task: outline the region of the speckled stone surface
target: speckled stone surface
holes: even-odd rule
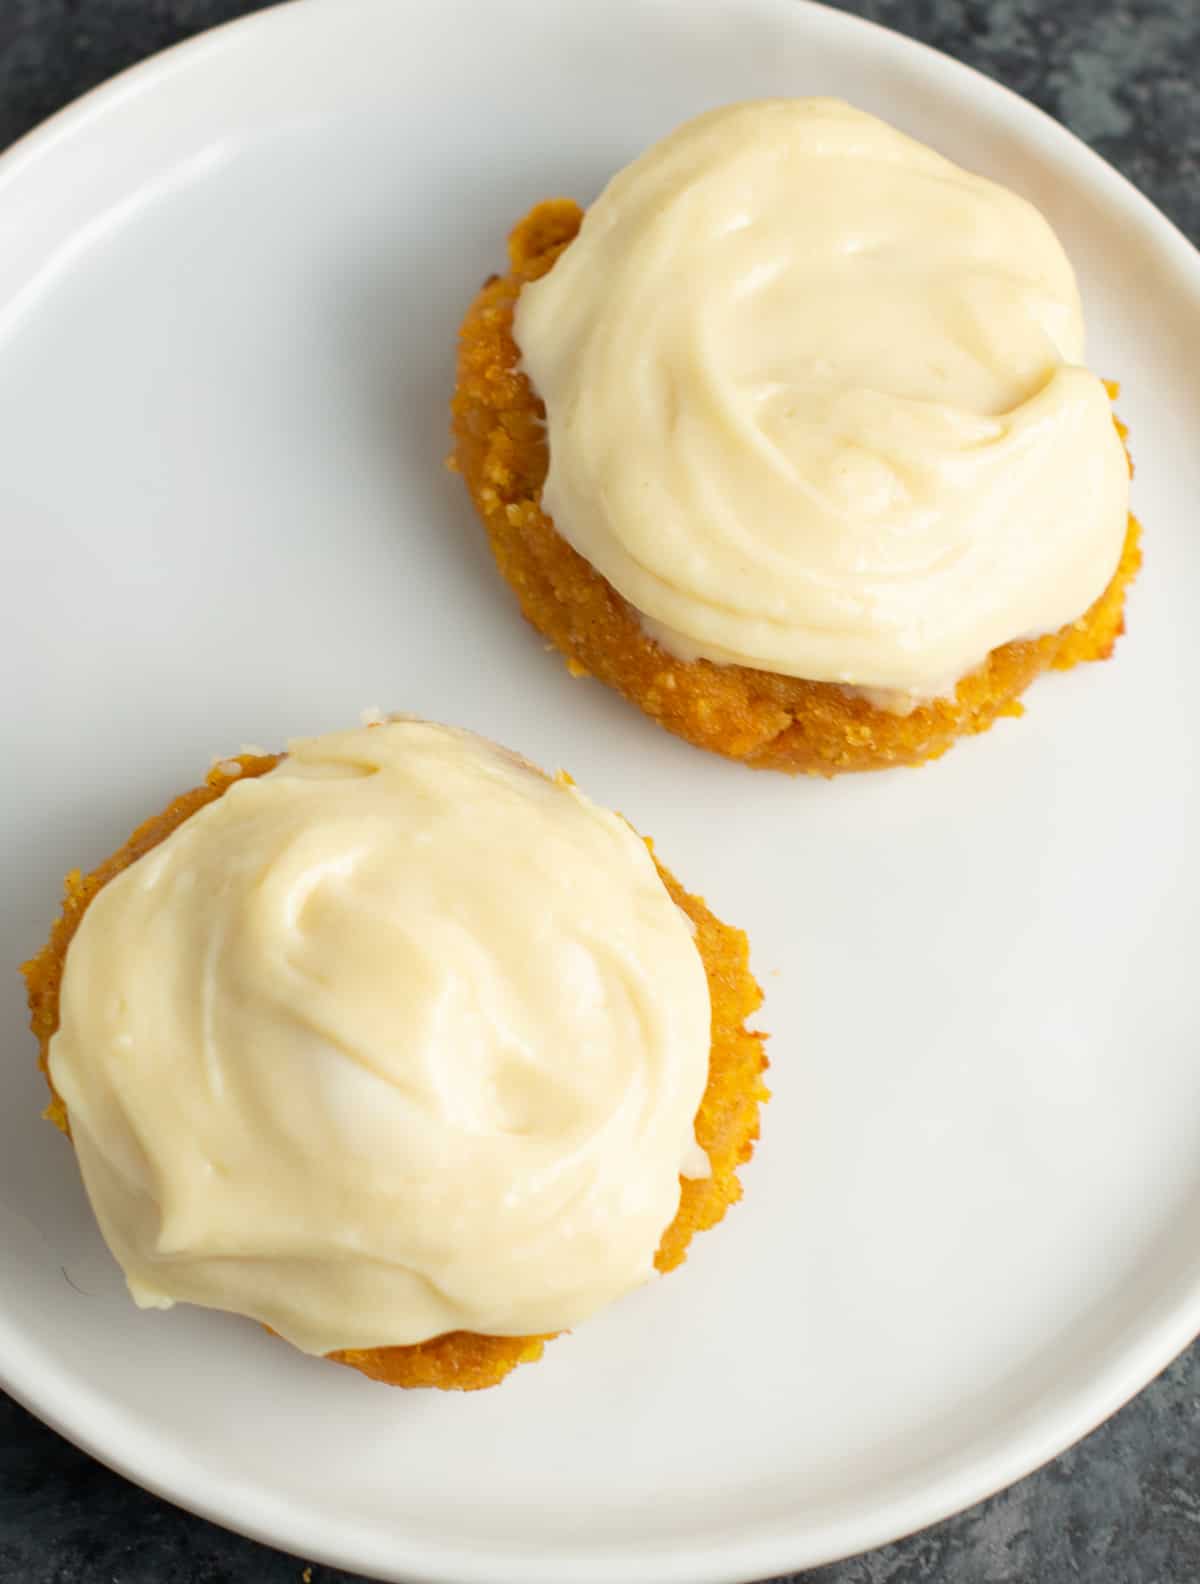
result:
[[[1199,1343],[1125,1409],[1075,1449],[1007,1492],[927,1532],[871,1554],[802,1576],[811,1584],[1200,1584],[1200,1347]],[[870,17],[973,64],[1050,111],[1124,172],[1195,241],[1200,243],[1200,0],[844,0],[842,8]],[[57,1437],[0,1394],[0,1584],[302,1584],[357,1584],[350,1574],[265,1549],[176,1510],[121,1480]],[[0,148],[82,92],[148,54],[224,19],[260,8],[243,0],[0,0]]]

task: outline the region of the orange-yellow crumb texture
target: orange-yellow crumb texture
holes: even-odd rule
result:
[[[487,280],[468,312],[460,332],[457,384],[452,404],[455,468],[461,472],[488,534],[497,563],[528,620],[558,648],[574,675],[593,675],[621,692],[660,725],[696,745],[757,767],[824,775],[917,764],[937,758],[960,736],[986,731],[999,716],[1022,714],[1019,696],[1039,673],[1109,656],[1123,628],[1124,595],[1140,564],[1139,525],[1131,515],[1120,564],[1105,591],[1080,619],[1041,639],[1010,643],[992,652],[983,666],[959,682],[953,699],[937,700],[903,717],[880,710],[834,686],[736,666],[676,660],[646,636],[637,615],[596,570],[566,543],[540,505],[548,463],[543,405],[521,371],[512,332],[515,304],[524,285],[549,271],[578,231],[583,211],[567,199],[538,204],[509,237],[510,272]]]
[[[742,1195],[736,1169],[750,1158],[758,1133],[758,1107],[766,1099],[764,1035],[746,1029],[745,1021],[761,1004],[762,994],[749,969],[747,936],[717,920],[700,898],[688,894],[660,863],[659,872],[673,899],[695,924],[697,945],[705,967],[712,1006],[712,1039],[708,1082],[696,1123],[696,1137],[709,1156],[712,1174],[706,1179],[681,1178],[681,1201],[675,1218],[665,1231],[654,1263],[664,1273],[683,1262],[692,1235],[715,1225]],[[87,876],[75,870],[66,877],[63,909],[43,949],[23,967],[33,1030],[40,1047],[39,1063],[52,1092],[46,1116],[69,1136],[69,1115],[49,1078],[48,1051],[59,1022],[59,999],[66,954],[72,938],[92,900],[107,882],[158,844],[198,809],[220,797],[237,779],[264,774],[277,764],[280,756],[243,755],[216,765],[203,785],[184,794],[139,827],[119,850]],[[549,1336],[497,1337],[456,1331],[417,1345],[341,1351],[327,1356],[375,1379],[398,1386],[472,1390],[497,1385],[517,1365],[539,1359]]]

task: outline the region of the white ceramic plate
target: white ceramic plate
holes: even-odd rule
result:
[[[365,706],[408,709],[478,729],[577,779],[655,834],[671,867],[750,933],[767,1000],[775,1092],[741,1207],[697,1245],[684,1271],[614,1307],[493,1393],[398,1394],[289,1350],[248,1323],[198,1311],[139,1314],[93,1231],[68,1147],[36,1118],[43,1102],[15,975],[4,973],[0,1124],[0,1365],[8,1389],[88,1450],[177,1502],[298,1552],[385,1577],[464,1581],[732,1581],[797,1568],[897,1537],[1008,1483],[1077,1438],[1150,1378],[1200,1328],[1200,1022],[1194,969],[1200,895],[1198,722],[1200,262],[1182,238],[1111,170],[1029,106],[935,54],[844,16],[784,0],[613,0],[548,9],[542,0],[412,7],[381,0],[309,0],[209,36],[131,73],[58,118],[0,162],[0,464],[3,892],[1,960],[15,964],[44,938],[66,867],[93,864],[221,752],[353,723]],[[442,469],[456,321],[526,206],[549,193],[591,197],[612,170],[689,113],[746,95],[840,93],[1031,196],[1056,224],[1081,272],[1096,365],[1124,380],[1149,552],[1116,661],[1036,684],[1027,713],[924,770],[823,784],[748,772],[670,740],[597,684],[573,681],[517,617],[457,482]]]

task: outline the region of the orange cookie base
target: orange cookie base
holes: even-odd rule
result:
[[[763,1035],[746,1030],[745,1020],[761,1004],[762,994],[749,969],[747,937],[713,917],[701,899],[690,896],[660,864],[659,872],[672,897],[693,922],[712,1001],[712,1041],[708,1083],[696,1121],[696,1137],[710,1157],[711,1175],[704,1179],[681,1179],[681,1199],[676,1217],[664,1233],[655,1263],[662,1272],[681,1264],[693,1233],[712,1227],[741,1195],[736,1168],[750,1158],[758,1133],[758,1107],[769,1096],[762,1077],[766,1064]],[[74,871],[67,876],[62,912],[41,952],[23,966],[34,1033],[40,1046],[39,1064],[52,1093],[46,1116],[69,1136],[68,1111],[49,1080],[48,1049],[59,1022],[59,1000],[67,948],[89,904],[106,883],[163,840],[199,808],[221,796],[237,779],[265,774],[281,757],[243,755],[215,766],[204,785],[178,797],[163,812],[142,824],[121,848],[89,875]],[[455,1331],[416,1345],[340,1351],[327,1356],[375,1379],[397,1386],[471,1390],[497,1385],[515,1366],[540,1358],[547,1337],[495,1337]]]
[[[698,746],[757,767],[824,775],[918,764],[939,757],[958,737],[985,731],[1000,716],[1021,714],[1020,694],[1039,673],[1109,656],[1123,628],[1124,595],[1141,562],[1138,524],[1131,515],[1121,561],[1107,589],[1081,619],[1042,639],[1010,643],[992,652],[981,668],[959,682],[954,699],[938,700],[901,717],[878,709],[835,686],[742,667],[678,661],[645,635],[636,612],[557,532],[540,504],[548,464],[543,406],[518,366],[519,354],[511,333],[515,305],[523,285],[546,273],[577,232],[583,212],[569,200],[554,200],[538,205],[512,232],[509,275],[488,280],[473,303],[460,331],[457,385],[452,405],[455,458],[486,529],[500,570],[516,593],[525,617],[560,650],[575,675],[592,674],[624,694],[660,725]]]

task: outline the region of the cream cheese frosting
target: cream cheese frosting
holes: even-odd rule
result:
[[[1003,643],[1052,631],[1081,616],[1109,581],[1120,559],[1128,506],[1128,469],[1103,382],[1084,366],[1084,323],[1073,271],[1050,226],[1031,204],[838,100],[800,99],[733,104],[690,121],[620,172],[586,213],[578,235],[546,276],[522,288],[513,327],[524,370],[545,404],[550,464],[541,499],[559,532],[640,614],[647,632],[673,653],[881,692],[894,707],[943,694]]]
[[[98,892],[68,950],[49,1072],[67,1107],[84,1181],[103,1233],[141,1306],[192,1302],[253,1316],[308,1352],[414,1343],[451,1330],[522,1336],[564,1329],[649,1278],[660,1237],[678,1209],[681,1175],[708,1171],[693,1126],[707,1080],[711,1015],[705,972],[687,920],[672,901],[644,844],[621,818],[479,738],[422,722],[399,721],[297,742],[271,773],[238,782]]]

